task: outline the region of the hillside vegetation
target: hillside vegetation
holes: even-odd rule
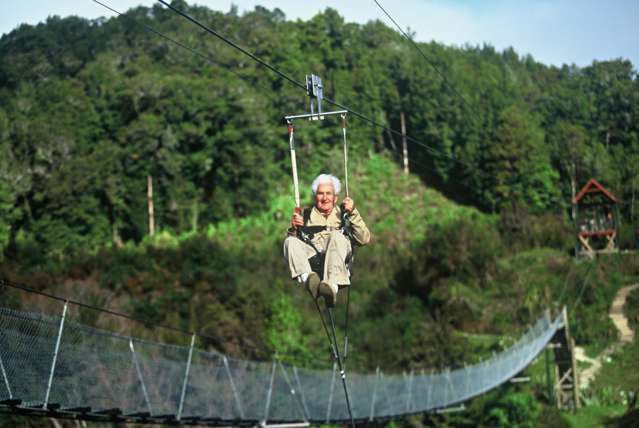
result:
[[[14,281],[146,319],[147,325],[164,324],[207,335],[201,346],[238,357],[256,359],[278,358],[305,367],[328,367],[332,364],[313,304],[299,285],[288,278],[280,248],[293,206],[287,135],[281,116],[307,110],[305,94],[161,7],[137,8],[109,21],[53,17],[38,26],[21,26],[0,40],[0,274]],[[326,95],[398,130],[400,114],[406,114],[408,133],[421,143],[409,143],[411,175],[404,175],[397,163],[401,140],[352,116],[349,120],[350,191],[373,234],[371,245],[357,249],[351,300],[349,369],[361,371],[435,370],[472,363],[505,348],[545,310],[567,305],[577,342],[595,354],[617,338],[606,311],[617,289],[639,278],[639,257],[632,253],[578,261],[571,256],[574,240],[567,207],[575,188],[594,176],[621,198],[622,246],[631,247],[639,172],[639,80],[631,63],[622,59],[585,66],[548,67],[509,49],[501,53],[489,46],[452,48],[433,43],[419,45],[446,75],[447,83],[399,36],[378,21],[362,25],[347,23],[331,8],[307,21],[288,21],[280,10],[257,9],[242,16],[173,2],[299,80],[310,71],[323,76]],[[473,401],[464,415],[416,417],[403,423],[413,426],[566,426],[571,422],[554,410],[547,389],[542,359],[529,369],[534,380],[529,385],[504,387]],[[321,123],[298,123],[295,131],[304,202],[310,202],[309,182],[321,170],[342,175],[340,124],[328,119]],[[156,234],[149,237],[147,195],[148,177],[153,180]],[[171,36],[209,57],[196,56],[146,30],[141,23]],[[183,337],[165,330],[139,331],[152,339],[182,344]],[[613,372],[589,393],[604,399],[620,375]],[[619,400],[592,399],[592,404],[618,406]],[[12,302],[33,311],[31,300]],[[630,371],[637,363],[627,356],[623,360]],[[103,320],[89,317],[82,321],[100,326]]]

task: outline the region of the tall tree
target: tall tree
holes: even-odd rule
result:
[[[548,151],[544,143],[544,135],[535,118],[529,113],[516,106],[512,106],[501,112],[499,119],[499,124],[496,129],[494,139],[487,147],[484,160],[484,168],[488,175],[488,187],[486,191],[486,197],[494,209],[515,205],[527,206],[535,210],[543,210],[551,208],[559,202],[559,192],[557,184],[558,174],[552,167]]]

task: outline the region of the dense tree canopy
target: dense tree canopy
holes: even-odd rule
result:
[[[141,240],[148,232],[146,189],[147,177],[153,178],[157,227],[179,233],[265,209],[288,179],[287,146],[281,116],[306,110],[304,93],[158,4],[152,8],[138,7],[117,18],[94,20],[52,17],[37,26],[23,25],[0,39],[0,244],[5,252],[21,242],[35,241],[51,254],[62,255],[73,249],[95,249],[106,244]],[[300,81],[310,71],[323,77],[326,94],[375,120],[399,130],[401,113],[406,117],[408,134],[421,143],[408,142],[412,168],[427,184],[489,212],[517,206],[536,212],[565,210],[576,189],[592,176],[609,186],[623,200],[622,211],[627,220],[636,220],[635,198],[639,181],[639,78],[631,63],[621,59],[584,66],[548,67],[508,49],[500,53],[490,46],[446,47],[433,42],[419,44],[428,62],[400,36],[378,21],[362,25],[345,22],[336,10],[328,9],[308,21],[287,21],[282,11],[259,8],[240,16],[236,9],[223,13],[179,2],[175,4]],[[339,142],[339,128],[328,122],[318,127],[299,126],[302,175],[328,167]],[[398,152],[399,138],[353,117],[350,126],[354,161],[371,150]],[[198,56],[147,30],[149,26],[200,52]]]

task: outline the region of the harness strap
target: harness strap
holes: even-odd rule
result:
[[[312,240],[315,234],[319,233],[328,229],[327,226],[307,226],[310,219],[312,209],[308,208],[304,208],[302,212],[304,224],[304,226],[298,228],[298,237],[315,248],[316,247],[308,242]],[[352,246],[354,247],[359,245],[353,236],[352,223],[350,219],[350,215],[343,210],[341,212],[341,224],[340,228],[335,230],[341,230],[343,234],[347,236],[351,242]],[[315,252],[319,252],[317,248]]]

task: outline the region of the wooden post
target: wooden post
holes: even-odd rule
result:
[[[555,357],[555,364],[556,386],[555,394],[557,406],[560,409],[570,407],[575,411],[580,408],[579,393],[579,374],[574,351],[574,341],[570,334],[567,311],[565,306],[562,311],[562,328],[556,332],[553,338],[553,345]]]
[[[577,363],[575,352],[575,343],[574,338],[570,337],[570,344],[569,342],[570,348],[573,377],[573,385],[572,383],[573,389],[572,391],[573,395],[573,401],[574,411],[578,410],[581,406],[580,407],[579,390],[579,381]]]
[[[576,166],[574,160],[571,166],[570,180],[571,192],[572,211],[571,214],[573,223],[577,221],[577,207],[575,202],[576,192]]]
[[[545,357],[546,381],[546,385],[549,403],[552,405],[556,405],[553,383],[552,378],[553,374],[550,361],[550,351],[547,346],[544,351]]]
[[[409,173],[408,155],[407,146],[407,140],[406,131],[405,116],[403,111],[400,112],[401,128],[402,136],[403,156],[403,160],[404,174],[408,175]]]
[[[155,232],[154,207],[153,198],[153,180],[151,175],[147,175],[147,194],[148,212],[148,216],[149,236],[153,236]]]

